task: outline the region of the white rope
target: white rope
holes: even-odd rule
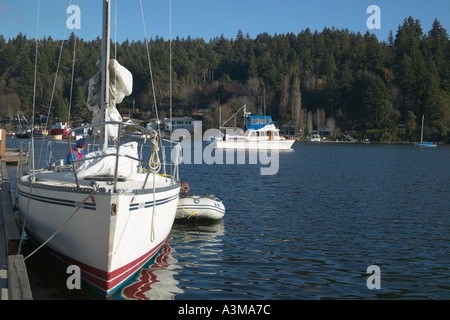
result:
[[[161,167],[161,164],[158,153],[159,149],[158,134],[154,129],[151,133],[151,139],[152,151],[151,156],[149,162],[149,170],[153,175],[153,206],[152,215],[151,228],[150,239],[153,243],[155,239],[154,220],[155,222],[156,208],[156,175],[159,171]]]
[[[161,167],[161,164],[158,153],[160,148],[159,146],[158,137],[158,133],[154,130],[150,133],[151,139],[152,150],[149,162],[149,168],[150,172],[155,173],[159,172]]]
[[[156,190],[155,185],[156,173],[153,173],[153,200],[152,217],[151,226],[150,241],[153,243],[155,239],[155,235],[154,224],[156,213]]]

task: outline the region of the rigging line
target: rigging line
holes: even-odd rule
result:
[[[37,71],[38,51],[38,47],[39,39],[38,41],[39,29],[39,15],[40,1],[38,0],[37,18],[36,37],[35,58],[34,78],[33,99],[32,115],[31,124],[32,131],[31,134],[31,146],[32,174],[32,184],[34,181],[35,157],[34,154],[34,132],[33,134],[34,126],[35,102],[36,102],[36,93]]]
[[[97,192],[97,191],[94,187],[94,190],[84,199],[80,205],[78,205],[76,209],[72,214],[56,231],[45,241],[37,248],[27,256],[23,259],[26,260],[34,254],[44,246],[56,236],[64,227],[75,215],[79,210],[79,209],[83,207],[85,202]]]
[[[51,109],[54,96],[56,85],[62,54],[64,42],[65,37],[67,29],[67,23],[65,23],[65,27],[62,40],[61,39],[61,44],[57,66],[55,74],[55,77],[52,90],[49,107],[48,109],[47,118],[45,125],[45,129],[49,128],[48,127],[48,121],[49,123]],[[38,164],[40,164],[43,144],[41,144],[41,147],[39,157]],[[72,0],[69,0],[69,6],[71,6]]]
[[[50,113],[54,96],[55,89],[56,85],[57,78],[59,70],[60,63],[63,49],[64,41],[67,29],[67,24],[65,24],[65,27],[63,37],[61,41],[61,45],[60,50],[55,77],[52,92],[49,106],[46,124],[46,128],[47,128],[49,119],[50,117]],[[71,5],[72,1],[72,0],[69,1],[69,6]]]
[[[173,91],[172,82],[172,29],[172,4],[171,0],[169,0],[169,53],[169,82],[170,80],[169,87],[169,94],[170,116],[170,137],[172,137],[172,109],[173,105],[172,96]],[[170,142],[171,150],[173,149],[172,138],[170,138],[171,144]],[[173,168],[172,166],[171,171],[172,176],[174,176],[174,166]]]
[[[39,23],[39,17],[40,1],[38,0],[37,17],[36,39],[35,58],[34,82],[33,97],[33,108],[31,123],[32,132],[31,133],[31,148],[30,153],[32,164],[32,179],[30,187],[30,194],[31,196],[31,191],[33,187],[35,163],[34,162],[35,159],[34,154],[34,136],[33,132],[34,124],[35,102],[36,98],[37,66],[38,52],[38,45]],[[20,238],[18,250],[19,255],[21,250],[23,240],[22,236],[24,232],[26,223],[26,219],[28,214],[28,210],[30,203],[30,198],[29,196],[27,206],[27,210],[25,214],[22,231]]]
[[[141,13],[144,31],[145,40],[147,55],[148,62],[149,66],[149,70],[151,79],[152,90],[154,102],[156,116],[157,122],[158,134],[161,136],[159,121],[159,118],[157,105],[155,88],[152,70],[148,40],[147,36],[146,27],[143,8],[142,4],[142,0],[140,0]]]
[[[118,61],[117,54],[117,6],[118,0],[115,0],[114,5],[115,5],[114,12],[115,16],[114,25],[114,34],[115,32],[114,39],[114,58],[117,62]],[[114,75],[114,87],[117,88],[117,73],[115,70]],[[116,108],[116,96],[118,95],[114,95],[114,105]]]
[[[153,172],[153,202],[152,215],[151,226],[150,241],[153,243],[155,239],[155,234],[154,225],[156,209],[156,189],[155,184],[156,174],[157,173]]]
[[[70,95],[69,99],[68,118],[68,122],[67,120],[68,125],[70,125],[71,111],[72,100],[73,90],[74,71],[76,56],[76,43],[77,41],[76,32],[75,30],[74,37],[74,45],[73,56],[72,67],[71,82]],[[78,1],[77,3],[79,7],[79,0]]]

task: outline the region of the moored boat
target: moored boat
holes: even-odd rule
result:
[[[179,199],[179,203],[177,209],[176,215],[176,219],[190,218],[201,219],[207,219],[218,220],[224,217],[225,212],[225,208],[223,202],[219,199],[212,195],[206,194],[203,196],[196,196],[194,195]]]
[[[54,124],[48,133],[51,136],[57,136],[59,137],[55,140],[60,140],[63,138],[67,138],[68,132],[69,134],[70,129],[67,123],[68,122],[58,122]]]
[[[424,121],[424,114],[422,117],[421,138],[421,142],[416,144],[415,145],[415,146],[420,147],[428,147],[426,148],[433,147],[437,147],[437,144],[436,144],[432,142],[424,142],[423,139]]]
[[[314,131],[310,133],[307,137],[307,141],[310,142],[320,142],[321,140],[319,133],[316,131]]]
[[[244,112],[244,119],[245,123],[243,135],[235,134],[227,134],[221,139],[215,139],[213,143],[213,147],[219,149],[255,150],[290,150],[296,139],[286,139],[279,134],[279,129],[276,128],[270,116],[250,116],[248,112]]]
[[[222,201],[213,195],[207,194],[203,196],[188,195],[189,190],[189,186],[186,181],[182,181],[180,189],[181,191],[181,196],[178,205],[176,215],[176,219],[192,219],[190,218],[199,219],[205,219],[218,220],[222,218],[225,213],[225,207]]]
[[[131,124],[111,119],[111,115],[117,114],[116,104],[122,102],[123,98],[131,94],[133,81],[131,73],[114,60],[109,59],[110,45],[109,26],[111,1],[103,0],[103,32],[101,70],[89,82],[88,108],[95,110],[101,115],[96,123],[67,131],[68,143],[68,151],[72,158],[72,166],[64,168],[34,170],[33,165],[31,171],[17,178],[18,203],[24,228],[28,235],[40,244],[37,250],[45,245],[60,259],[66,264],[79,266],[83,279],[106,296],[113,294],[117,288],[157,253],[168,237],[174,221],[179,197],[180,184],[177,178],[157,174],[162,166],[158,156],[159,139],[156,131],[151,131],[134,124],[135,128],[151,136],[152,155],[149,161],[144,161],[138,152],[138,143],[134,141],[121,144],[119,135],[113,135]],[[72,138],[78,132],[83,132],[89,128],[100,135],[100,149],[87,154],[79,159],[74,159],[72,151]],[[108,146],[108,137],[114,141],[114,147]]]

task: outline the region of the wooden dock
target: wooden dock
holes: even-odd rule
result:
[[[19,162],[20,158],[20,152],[19,148],[5,148],[5,151],[2,157],[2,161],[6,163],[8,165],[12,165],[16,166]],[[28,154],[23,152],[22,157],[22,163],[27,163],[28,161]]]
[[[21,232],[16,220],[11,199],[10,189],[10,185],[7,168],[7,161],[4,161],[4,154],[1,158],[0,173],[0,300],[33,300],[27,271],[23,256],[18,253]]]

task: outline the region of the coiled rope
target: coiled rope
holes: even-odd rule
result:
[[[161,164],[158,153],[160,149],[158,139],[158,134],[154,129],[150,134],[152,149],[152,151],[149,162],[149,171],[153,173],[156,173],[160,171],[161,165]]]

